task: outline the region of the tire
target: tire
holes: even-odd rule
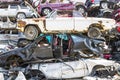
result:
[[[78,11],[83,14],[87,13],[86,12],[86,8],[84,6],[80,5],[78,6],[77,7],[77,11]]]
[[[24,31],[24,35],[25,35],[27,39],[32,40],[35,38],[37,38],[38,34],[39,36],[39,31],[38,30],[35,26],[31,25],[30,25],[26,27]]]
[[[25,19],[26,17],[27,16],[23,13],[18,13],[17,15],[17,19]]]
[[[101,32],[99,28],[96,27],[92,27],[88,29],[88,34],[87,32],[88,37],[93,38],[100,38],[101,36]]]
[[[41,12],[41,15],[44,16],[48,15],[52,10],[49,8],[43,8]]]

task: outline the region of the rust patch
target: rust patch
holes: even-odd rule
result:
[[[18,27],[25,27],[26,23],[25,21],[19,20],[18,23]]]
[[[44,16],[43,18],[33,18],[33,21],[38,22],[40,21],[44,21],[45,20]]]

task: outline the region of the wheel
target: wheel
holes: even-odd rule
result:
[[[41,15],[44,16],[48,15],[52,10],[49,8],[43,8],[41,12]]]
[[[86,12],[86,10],[84,6],[80,5],[76,7],[78,8],[77,9],[80,13],[85,14]]]
[[[27,16],[23,13],[18,13],[17,15],[17,19],[25,19],[26,17]]]
[[[88,29],[88,34],[87,32],[88,37],[93,38],[100,38],[101,36],[101,32],[99,28],[96,27],[92,27]]]
[[[39,35],[39,31],[38,30],[35,26],[31,25],[29,26],[27,26],[24,31],[24,35],[25,35],[27,39],[32,40],[38,36]]]

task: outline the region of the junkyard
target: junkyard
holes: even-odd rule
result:
[[[0,80],[120,80],[120,0],[0,0]]]

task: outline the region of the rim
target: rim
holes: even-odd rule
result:
[[[51,12],[50,9],[46,9],[48,8],[44,9],[43,13],[46,15],[50,13]]]
[[[101,35],[101,33],[98,28],[91,28],[88,32],[88,36],[92,38],[99,38]]]
[[[18,14],[17,18],[20,19],[25,19],[25,15],[23,13],[19,13],[21,14]]]
[[[38,34],[38,31],[34,26],[30,26],[26,28],[24,33],[27,38],[28,39],[32,40],[32,39],[36,38]]]
[[[85,11],[83,7],[79,7],[78,11],[82,13],[85,13]]]

